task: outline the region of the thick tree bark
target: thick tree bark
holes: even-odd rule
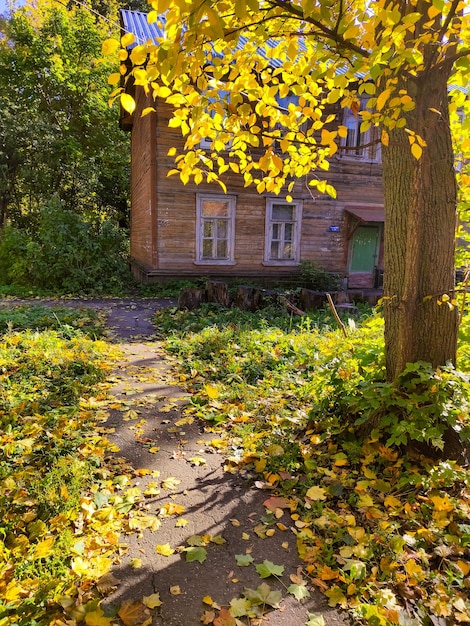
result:
[[[423,138],[427,144],[420,159],[415,159],[410,152],[409,135],[404,129],[391,131],[389,146],[383,148],[383,169],[385,204],[384,314],[387,376],[393,381],[409,362],[426,361],[436,367],[449,362],[455,363],[458,325],[458,311],[441,302],[444,294],[454,298],[454,257],[457,196],[449,120],[447,87],[448,73],[442,68],[415,79],[408,79],[405,86],[416,102],[416,108],[407,115],[407,128]]]

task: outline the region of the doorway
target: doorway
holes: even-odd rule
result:
[[[372,225],[362,225],[357,227],[352,236],[349,249],[350,251],[348,267],[349,279],[349,286],[354,287],[374,287],[375,275],[376,267],[378,266],[381,236],[381,224],[376,224]]]

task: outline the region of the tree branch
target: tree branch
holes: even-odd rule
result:
[[[284,0],[267,0],[272,7],[282,8],[287,14],[314,26],[320,31],[317,35],[325,38],[333,42],[339,47],[341,47],[357,54],[365,58],[370,58],[370,52],[346,40],[336,32],[332,30],[319,21],[311,17],[306,17],[303,11],[289,2],[285,2]],[[308,36],[310,33],[303,33],[304,36]]]
[[[451,22],[456,15],[456,11],[459,4],[461,0],[453,0],[446,19],[440,30],[437,40],[442,43],[445,36],[448,28]]]

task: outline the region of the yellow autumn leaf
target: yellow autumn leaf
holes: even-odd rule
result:
[[[106,56],[113,54],[119,49],[120,45],[118,41],[114,39],[110,38],[105,40],[102,44],[102,54]]]
[[[411,152],[415,159],[419,160],[421,158],[422,152],[423,151],[421,146],[417,143],[413,143],[411,146]]]
[[[307,492],[306,493],[306,497],[311,500],[315,501],[320,500],[325,500],[326,498],[326,491],[324,488],[316,486],[312,486],[314,487],[309,488]]]
[[[20,598],[25,592],[24,588],[20,586],[17,582],[11,581],[7,586],[5,591],[1,591],[3,596],[7,602],[14,602]]]
[[[108,77],[108,84],[111,85],[115,85],[119,83],[121,79],[121,74],[117,72],[112,74]]]
[[[377,98],[376,107],[377,110],[380,111],[384,108],[385,104],[389,98],[391,93],[391,89],[386,89],[382,92],[381,92]]]
[[[189,521],[183,518],[181,518],[177,520],[175,524],[175,527],[186,527],[189,523]]]
[[[207,396],[211,399],[215,399],[219,397],[219,393],[217,388],[211,385],[204,385],[204,390]]]
[[[152,618],[148,609],[142,602],[130,600],[123,602],[118,612],[119,617],[125,626],[149,626],[152,622]]]
[[[102,608],[98,607],[93,611],[85,614],[85,622],[87,626],[110,626],[113,622],[113,617],[106,617]]]
[[[470,563],[466,561],[463,561],[459,559],[455,563],[455,564],[462,572],[465,577],[470,573]]]
[[[169,490],[172,490],[177,488],[177,486],[181,484],[181,480],[175,477],[171,476],[163,480],[161,484],[162,488]]]
[[[398,508],[402,506],[402,505],[401,501],[393,496],[389,495],[385,497],[384,502],[384,506],[387,508]]]
[[[358,508],[369,507],[373,506],[374,502],[372,498],[369,494],[362,494],[359,498],[357,502],[357,506]]]
[[[158,18],[158,12],[154,10],[151,10],[147,15],[147,20],[149,24],[152,24],[156,22]]]
[[[183,513],[185,509],[186,508],[182,505],[177,504],[172,502],[168,502],[170,503],[166,503],[160,510],[160,513],[162,516],[179,515]]]
[[[120,94],[120,102],[122,106],[127,112],[131,114],[134,112],[136,105],[134,98],[129,94],[125,93]]]
[[[183,593],[179,585],[172,585],[169,590],[171,595],[180,595]]]
[[[439,496],[431,496],[430,499],[432,502],[436,511],[450,511],[454,509],[454,506],[450,500],[449,496],[446,493],[443,497]]]
[[[206,460],[205,458],[199,456],[195,456],[190,458],[189,461],[191,464],[196,466],[205,465],[207,461]]]
[[[420,580],[424,577],[425,573],[422,568],[414,559],[409,559],[405,565],[405,569],[409,577],[409,584],[412,585],[416,584]]]
[[[32,556],[34,559],[38,559],[45,558],[50,555],[55,542],[55,537],[49,537],[35,545],[34,550]]]
[[[138,558],[132,558],[130,562],[130,567],[134,569],[138,569],[142,568],[142,560]]]
[[[154,107],[150,106],[152,107],[147,107],[143,109],[141,116],[144,117],[149,114],[156,111]]]
[[[208,605],[211,606],[215,603],[214,602],[213,599],[209,596],[205,596],[202,600],[203,603]]]
[[[135,39],[135,37],[133,33],[125,33],[121,38],[121,45],[124,49],[125,48],[134,43]]]
[[[148,596],[144,596],[143,599],[143,604],[149,608],[152,609],[156,608],[162,605],[163,603],[160,598],[160,594],[159,593],[155,593]]]
[[[161,555],[167,557],[173,554],[174,554],[175,550],[171,548],[171,547],[169,543],[165,544],[158,544],[156,547],[156,552]]]

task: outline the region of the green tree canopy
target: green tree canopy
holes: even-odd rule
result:
[[[119,219],[125,218],[127,209],[128,167],[127,137],[119,130],[115,111],[109,109],[107,102],[107,76],[110,70],[110,62],[100,58],[101,40],[116,31],[116,14],[113,22],[102,20],[97,12],[75,5],[68,8],[59,3],[50,3],[40,0],[33,6],[28,5],[13,12],[10,18],[1,22],[0,55],[1,116],[0,125],[0,216],[2,225],[8,219],[18,225],[31,227],[40,207],[46,205],[52,195],[57,195],[65,208],[91,215],[113,215]]]

